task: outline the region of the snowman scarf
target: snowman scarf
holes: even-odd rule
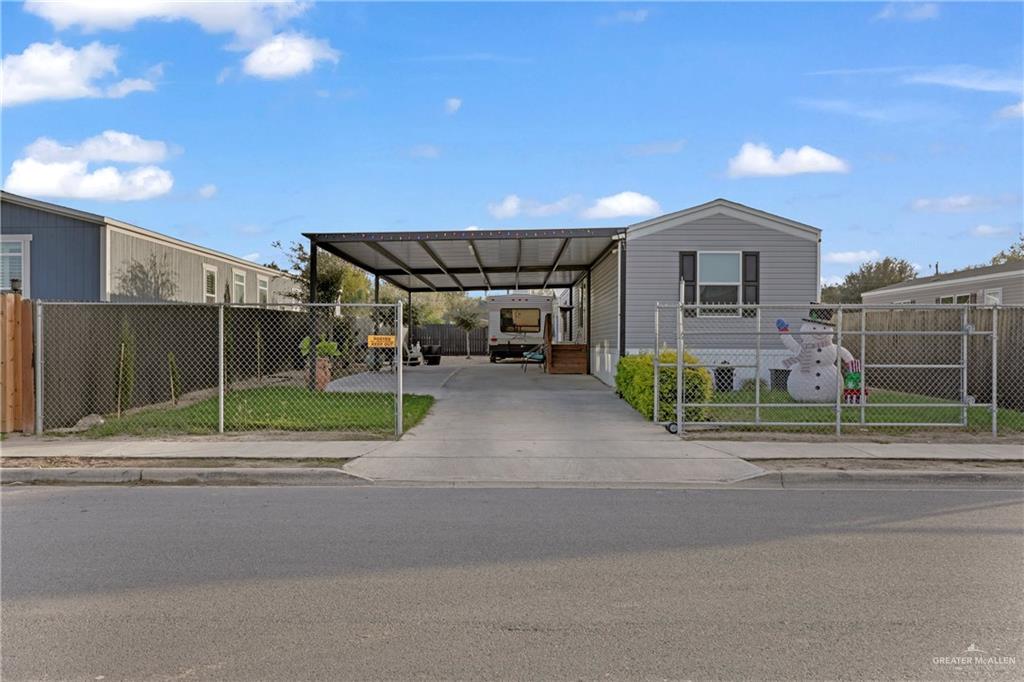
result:
[[[834,345],[831,338],[819,340],[812,340],[801,343],[801,350],[799,354],[795,356],[791,356],[783,360],[783,367],[788,369],[799,362],[800,372],[807,373],[811,371],[812,367],[812,360],[817,349],[822,349]]]

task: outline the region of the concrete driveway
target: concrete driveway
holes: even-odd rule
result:
[[[729,482],[763,473],[761,469],[733,455],[701,444],[683,442],[647,421],[614,394],[613,390],[591,376],[544,374],[539,366],[530,366],[524,373],[519,364],[491,364],[484,358],[464,359],[445,357],[439,367],[409,367],[404,375],[406,393],[429,393],[437,398],[429,416],[399,442],[369,452],[345,467],[348,471],[377,480],[426,482],[549,483],[624,483]],[[335,384],[331,389],[345,390],[344,384]]]

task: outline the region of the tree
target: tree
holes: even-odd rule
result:
[[[171,300],[177,292],[178,288],[168,255],[164,254],[160,259],[155,253],[150,255],[145,261],[132,260],[121,269],[117,275],[119,294],[126,297],[142,301],[164,301]]]
[[[322,302],[331,302],[356,303],[373,302],[372,285],[367,275],[360,269],[321,249],[318,253],[317,274],[317,301]],[[286,247],[278,240],[271,245],[280,251],[286,259],[287,268],[282,268],[273,261],[266,266],[291,273],[299,280],[299,289],[291,297],[301,302],[309,301],[310,272],[309,267],[309,253],[305,245],[300,242],[292,242]]]
[[[916,273],[912,264],[903,259],[887,257],[883,259],[862,264],[859,269],[846,275],[842,283],[822,288],[822,301],[829,303],[861,303],[861,293],[916,278]]]
[[[464,331],[466,336],[466,347],[467,359],[471,357],[470,348],[470,333],[483,325],[480,306],[478,302],[468,298],[464,298],[450,311],[449,315],[451,323],[458,328]]]
[[[1005,250],[998,252],[991,260],[991,265],[998,265],[1008,263],[1015,263],[1024,262],[1024,234],[1018,236],[1018,240],[1012,244]]]

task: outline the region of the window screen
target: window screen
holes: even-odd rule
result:
[[[541,314],[539,308],[502,308],[500,311],[500,331],[504,333],[536,333],[540,332],[540,320]]]
[[[245,303],[245,284],[246,276],[244,272],[235,272],[233,275],[233,287],[232,300],[236,303]]]
[[[0,246],[0,287],[8,291],[11,287],[11,279],[21,279],[23,289],[26,284],[23,277],[23,265],[24,243],[20,241],[1,241]]]

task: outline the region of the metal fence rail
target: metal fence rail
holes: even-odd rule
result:
[[[401,389],[402,366],[401,335],[402,305],[275,304],[85,303],[37,302],[37,431],[67,429],[87,431],[87,435],[146,435],[264,431],[344,433],[360,437],[398,437],[402,432],[403,399]]]
[[[828,430],[837,434],[883,428],[894,432],[941,426],[997,434],[1024,431],[1024,306],[962,305],[859,305],[799,304],[726,306],[669,304],[656,306],[653,399],[653,419],[679,432],[717,428]],[[674,420],[666,418],[666,404],[674,408]]]

